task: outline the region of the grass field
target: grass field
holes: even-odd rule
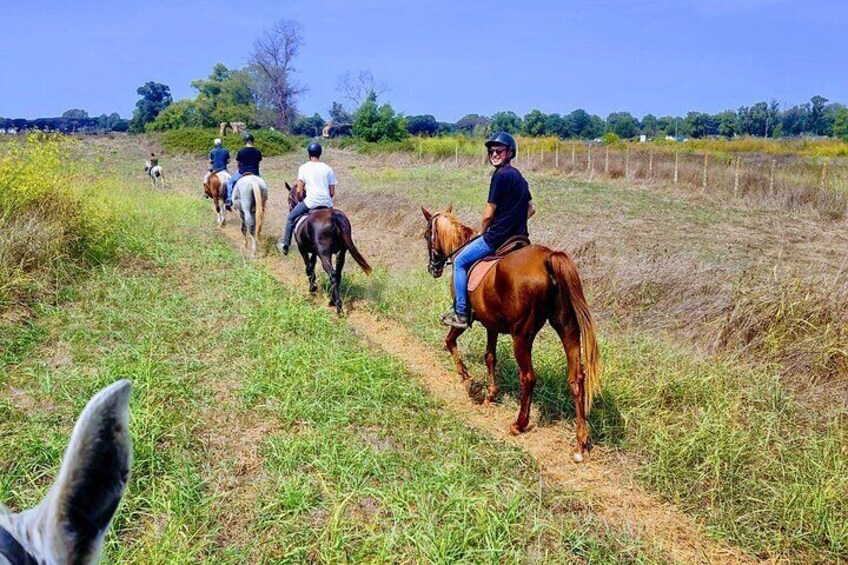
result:
[[[300,294],[307,287],[281,283],[271,272],[276,258],[256,262],[243,259],[217,231],[199,189],[204,164],[195,157],[162,153],[172,188],[165,194],[151,192],[137,165],[155,140],[95,141],[85,147],[103,177],[112,179],[110,195],[132,210],[114,257],[89,267],[53,301],[37,305],[26,322],[0,328],[0,453],[0,499],[17,509],[32,505],[50,484],[75,415],[97,388],[122,376],[134,379],[131,428],[136,454],[132,482],[107,546],[107,561],[148,563],[247,562],[491,562],[640,563],[673,561],[659,536],[606,520],[591,489],[573,491],[544,475],[528,451],[480,432],[428,394],[400,360],[382,354],[360,334]],[[534,240],[568,250],[576,258],[601,329],[604,391],[589,419],[600,459],[635,475],[644,487],[696,518],[705,539],[728,541],[757,558],[803,563],[833,563],[848,558],[848,421],[845,414],[846,355],[844,226],[809,211],[783,211],[684,188],[574,179],[560,172],[532,171],[528,175],[539,212],[530,227]],[[346,304],[411,332],[447,367],[453,366],[439,348],[445,332],[435,321],[449,302],[447,281],[428,277],[420,205],[439,210],[451,203],[473,225],[489,179],[486,168],[333,151],[326,158],[339,174],[339,206],[351,215],[356,241],[377,271],[368,279],[352,266],[345,271]],[[564,356],[551,331],[544,330],[535,349],[537,426],[561,431],[563,451],[573,439],[571,398],[564,377]],[[517,378],[507,339],[499,347],[502,407],[516,409]],[[277,199],[283,180],[291,180],[301,155],[263,160],[263,171]],[[478,327],[460,343],[473,374],[483,377],[483,336]],[[266,233],[279,231],[282,211],[273,208]],[[302,266],[296,256],[281,265],[300,276]]]
[[[107,151],[104,173],[123,180],[111,196],[136,203],[139,214],[124,231],[125,242],[115,259],[92,268],[63,290],[60,301],[39,306],[26,323],[4,327],[0,391],[0,499],[16,510],[35,504],[51,482],[74,419],[93,392],[120,377],[133,379],[131,430],[135,457],[129,490],[107,541],[106,562],[135,563],[586,562],[663,563],[662,553],[595,519],[585,496],[545,482],[528,454],[478,433],[433,402],[397,362],[374,351],[328,313],[275,281],[260,264],[242,259],[210,223],[206,204],[195,196],[152,193],[141,176]]]

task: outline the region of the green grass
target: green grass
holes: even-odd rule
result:
[[[533,461],[525,452],[483,436],[442,410],[397,362],[372,351],[332,314],[282,287],[259,264],[241,259],[214,230],[205,201],[139,189],[137,182],[111,196],[135,204],[140,213],[127,221],[118,257],[92,269],[66,292],[62,303],[42,305],[28,326],[0,329],[3,345],[0,412],[0,500],[19,510],[37,502],[52,482],[74,420],[94,391],[119,378],[132,378],[131,425],[135,456],[130,485],[107,542],[104,561],[126,563],[297,563],[422,562],[445,563],[558,562],[657,563],[656,551],[594,519],[582,497],[543,482]]]

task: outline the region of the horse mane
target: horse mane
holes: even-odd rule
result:
[[[438,217],[447,220],[449,228],[437,230],[437,237],[443,253],[449,255],[457,250],[476,234],[476,230],[464,225],[452,212],[440,212]]]

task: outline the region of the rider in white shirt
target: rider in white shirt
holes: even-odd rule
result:
[[[310,160],[299,167],[298,178],[295,189],[299,196],[305,188],[306,194],[304,200],[297,204],[288,215],[283,239],[277,245],[278,249],[286,256],[288,253],[295,224],[299,217],[318,207],[325,207],[332,208],[336,185],[336,177],[333,169],[324,163],[320,162],[320,157],[322,153],[322,146],[316,142],[311,142],[306,149]]]

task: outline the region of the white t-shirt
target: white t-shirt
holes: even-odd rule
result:
[[[317,162],[309,161],[300,166],[298,173],[298,179],[304,183],[306,192],[306,196],[304,202],[308,208],[312,209],[319,206],[333,207],[333,200],[329,192],[329,186],[337,184],[336,177],[332,168],[322,162]]]

